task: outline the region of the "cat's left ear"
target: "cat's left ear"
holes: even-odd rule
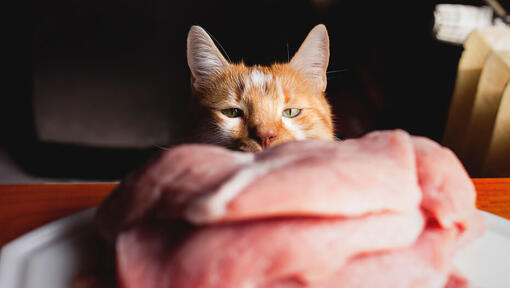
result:
[[[326,72],[329,60],[329,37],[326,28],[323,24],[319,24],[312,29],[290,62],[290,65],[294,68],[304,73],[306,79],[322,92],[325,91],[327,84]]]
[[[211,77],[212,76],[221,72],[225,67],[229,65],[228,61],[223,57],[211,38],[205,30],[199,26],[192,26],[188,34],[187,43],[187,61],[192,74],[192,84],[195,89],[199,89],[206,86]]]

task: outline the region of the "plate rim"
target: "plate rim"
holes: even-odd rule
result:
[[[18,269],[25,266],[26,256],[38,248],[48,244],[53,241],[64,237],[76,231],[85,225],[91,225],[97,206],[92,207],[51,222],[34,229],[19,237],[12,240],[3,246],[0,250],[0,287],[23,287],[18,284],[23,283],[23,277],[22,273],[24,269]]]
[[[53,241],[64,237],[87,225],[91,225],[97,206],[92,207],[48,223],[10,241],[0,249],[0,287],[22,287],[23,279],[22,273],[24,269],[19,268],[25,266],[26,256],[35,250]],[[486,222],[486,231],[490,231],[510,237],[510,220],[489,212],[479,210]]]

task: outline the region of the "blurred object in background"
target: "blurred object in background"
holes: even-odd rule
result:
[[[169,68],[162,65],[142,65],[138,64],[101,66],[76,62],[71,65],[53,63],[48,67],[40,68],[35,72],[34,87],[34,116],[36,133],[40,141],[67,144],[84,145],[94,147],[137,148],[147,148],[153,145],[165,145],[172,138],[175,130],[168,118],[170,103],[170,97],[157,97],[169,95],[168,86],[168,73],[163,72]]]
[[[482,168],[482,176],[489,177],[508,177],[510,174],[510,82],[508,82],[501,98],[501,102],[497,114],[491,139],[488,150],[487,156],[484,164]],[[510,67],[510,56],[507,51],[506,61],[507,67]]]
[[[33,4],[38,8],[34,14],[36,23],[34,44],[33,83],[33,115],[37,139],[43,142],[80,145],[93,147],[130,148],[148,148],[154,145],[164,145],[175,136],[175,126],[168,118],[175,106],[170,89],[174,78],[169,36],[171,19],[166,1],[154,1],[150,6],[137,1],[72,1],[53,0],[42,4]]]
[[[503,41],[510,36],[510,31],[505,27],[492,27],[486,29],[472,32],[464,44],[464,50],[458,65],[457,77],[454,91],[450,106],[450,110],[448,119],[446,123],[445,133],[443,137],[443,144],[451,148],[462,158],[463,154],[463,147],[465,144],[468,127],[471,117],[474,102],[480,76],[483,67],[487,59],[492,52],[510,49],[510,41]]]
[[[438,40],[453,44],[461,45],[472,31],[492,26],[502,26],[510,24],[510,16],[502,5],[497,0],[487,0],[485,1],[489,6],[481,6],[483,7],[455,4],[442,4],[436,5],[434,13],[434,22],[433,31],[435,36]]]
[[[500,4],[498,0],[483,0],[494,9],[494,11],[499,18],[500,19],[495,22],[500,22],[500,20],[507,24],[510,24],[510,18],[507,16],[509,16],[505,8]]]
[[[442,4],[436,5],[434,12],[434,25],[433,29],[434,35],[438,40],[457,45],[462,45],[469,34],[475,30],[495,26],[504,26],[510,24],[510,16],[502,5],[497,0],[485,0],[484,2],[491,6],[475,6],[455,4]]]
[[[501,51],[495,51],[489,55],[484,65],[479,81],[465,142],[465,146],[463,154],[464,159],[464,163],[469,171],[474,175],[481,177],[488,177],[493,175],[481,175],[482,166],[488,153],[489,145],[493,136],[496,119],[500,109],[500,105],[505,87],[510,81],[510,49]],[[506,39],[510,44],[510,35]],[[510,165],[510,159],[507,159],[507,165]],[[506,128],[510,129],[510,126]]]
[[[3,95],[6,102],[0,123],[0,151],[8,161],[0,161],[4,174],[0,176],[0,182],[12,183],[13,179],[20,180],[20,170],[27,174],[26,181],[43,177],[46,181],[83,181],[114,180],[120,178],[158,149],[155,145],[166,145],[176,130],[169,118],[177,108],[175,97],[170,97],[170,88],[179,85],[174,82],[171,41],[172,29],[170,11],[167,0],[159,0],[150,2],[106,0],[77,1],[51,0],[44,3],[33,1],[25,8],[17,23],[32,24],[28,31],[18,32],[28,43],[28,49],[17,59],[16,68],[19,84],[11,91]]]
[[[510,51],[510,28],[505,26],[499,27],[490,27],[470,33],[464,44],[464,51],[459,63],[456,82],[444,135],[442,143],[454,150],[473,177],[490,177],[505,176],[492,170],[490,175],[482,174],[482,166],[487,156],[497,117],[504,88],[510,79],[510,70],[505,65],[506,51]]]
[[[443,41],[454,44],[462,44],[466,38],[473,30],[493,26],[493,8],[486,6],[480,7],[463,5],[449,4],[440,4],[436,6],[434,13],[434,25],[433,30],[437,39]]]

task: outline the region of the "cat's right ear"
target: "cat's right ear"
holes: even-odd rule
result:
[[[187,62],[192,74],[192,84],[194,89],[199,89],[206,86],[209,79],[214,75],[220,73],[222,69],[229,65],[228,61],[224,58],[206,31],[199,26],[192,26],[188,34],[187,41]]]
[[[326,27],[322,24],[319,24],[312,29],[290,62],[290,65],[300,71],[305,75],[305,79],[315,86],[317,90],[324,92],[326,88],[327,82],[326,72],[329,60],[329,39]]]

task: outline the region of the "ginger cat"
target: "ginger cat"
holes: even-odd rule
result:
[[[289,63],[277,63],[267,67],[257,65],[249,67],[241,63],[229,63],[222,55],[205,30],[198,26],[191,27],[187,40],[187,59],[191,74],[191,81],[195,105],[193,112],[198,118],[195,133],[195,141],[221,145],[236,150],[255,152],[286,141],[309,139],[333,140],[334,136],[331,109],[324,95],[327,83],[326,72],[329,59],[329,39],[325,25],[318,25],[311,30],[299,49]]]

